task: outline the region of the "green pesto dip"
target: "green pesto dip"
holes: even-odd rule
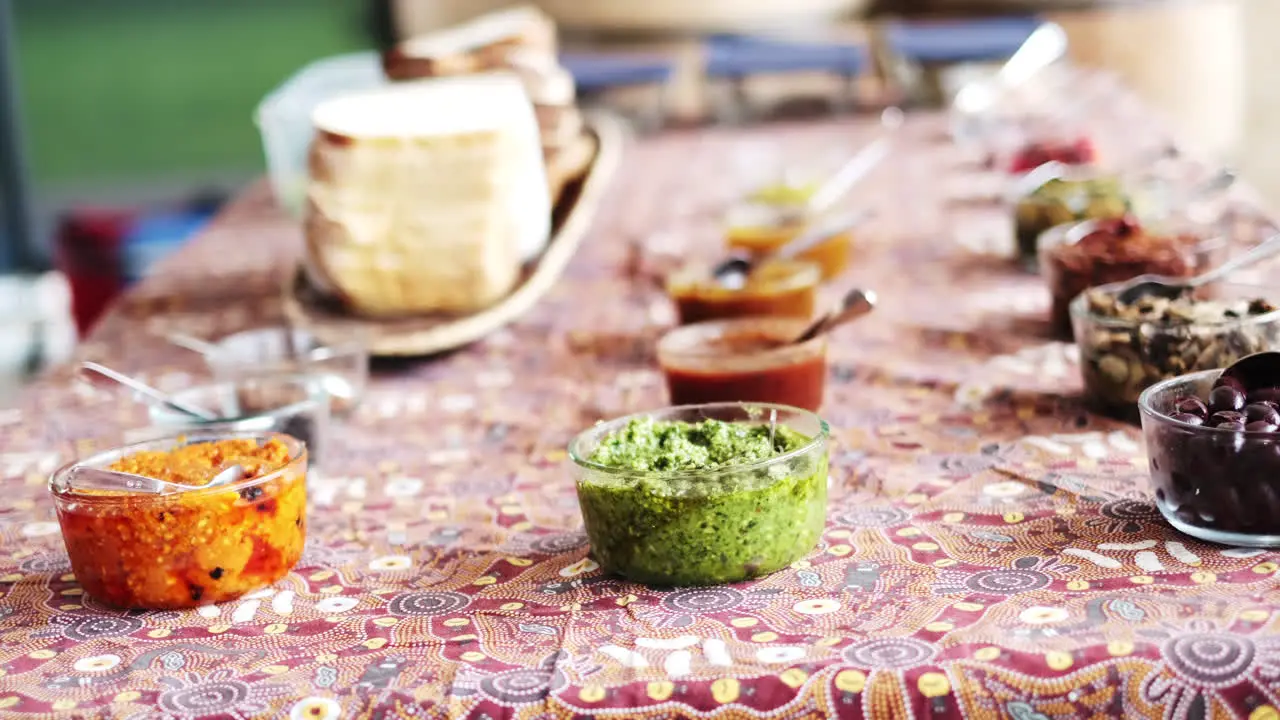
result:
[[[816,544],[826,523],[827,461],[825,444],[778,463],[752,469],[732,469],[773,458],[804,447],[812,439],[785,426],[776,425],[771,443],[769,426],[707,420],[696,423],[639,418],[604,438],[587,460],[619,472],[587,471],[579,481],[578,494],[594,558],[606,569],[638,582],[657,585],[705,585],[738,581],[776,571],[808,553]]]

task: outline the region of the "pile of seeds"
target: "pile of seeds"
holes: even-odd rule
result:
[[[1173,300],[1148,296],[1129,304],[1120,302],[1113,294],[1094,290],[1086,294],[1090,318],[1082,324],[1083,335],[1078,338],[1086,395],[1099,406],[1130,416],[1138,397],[1145,388],[1161,380],[1196,371],[1225,367],[1242,357],[1280,346],[1280,318],[1259,318],[1276,310],[1275,306],[1263,299],[1223,301],[1181,297]]]

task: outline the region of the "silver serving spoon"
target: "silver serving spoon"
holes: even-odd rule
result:
[[[161,391],[134,378],[97,363],[85,361],[81,365],[81,372],[103,377],[128,388],[168,408],[205,421],[214,421],[219,419],[218,415],[204,408],[174,398]]]
[[[793,259],[835,236],[845,232],[862,223],[871,214],[867,211],[860,211],[843,216],[840,216],[806,229],[794,238],[772,252],[760,254],[735,254],[716,265],[712,271],[713,278],[724,287],[731,289],[739,289],[745,285],[747,278],[755,267],[767,260],[778,259]]]
[[[1247,356],[1238,360],[1223,371],[1214,383],[1215,388],[1222,385],[1234,385],[1240,390],[1250,395],[1250,399],[1280,401],[1280,388],[1277,388],[1277,378],[1280,378],[1280,351],[1264,351]]]
[[[1224,168],[1204,182],[1189,194],[1190,199],[1198,199],[1207,196],[1212,195],[1225,190],[1232,186],[1238,179],[1238,174],[1233,168]]]
[[[1068,38],[1063,28],[1056,23],[1048,22],[1040,25],[1005,64],[997,72],[993,79],[966,84],[957,94],[953,103],[956,109],[966,114],[981,114],[993,106],[1001,94],[1022,84],[1065,55],[1068,45]]]
[[[173,345],[180,347],[205,356],[213,355],[219,351],[218,346],[202,339],[184,333],[176,332],[166,334],[166,339]]]
[[[1117,291],[1116,296],[1119,302],[1130,304],[1144,297],[1151,296],[1174,299],[1227,276],[1243,268],[1272,256],[1280,251],[1280,234],[1276,234],[1244,253],[1203,274],[1190,278],[1172,278],[1155,275],[1145,275],[1135,278]]]
[[[243,466],[236,464],[223,469],[206,484],[197,486],[170,482],[135,474],[85,466],[75,468],[70,474],[68,485],[73,489],[86,489],[112,491],[123,491],[144,494],[164,495],[193,490],[197,490],[235,483],[243,479],[247,473]]]
[[[888,133],[878,138],[855,154],[809,198],[804,207],[803,218],[811,218],[820,216],[828,210],[873,169],[888,156],[892,146],[893,133],[903,125],[904,115],[900,108],[891,106],[881,112],[881,126]]]
[[[874,309],[877,299],[873,290],[855,289],[846,294],[839,305],[821,316],[804,330],[791,344],[801,344],[830,331],[838,326],[855,320],[869,313]]]

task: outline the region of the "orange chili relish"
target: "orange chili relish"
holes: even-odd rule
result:
[[[200,486],[234,463],[246,470],[246,479],[223,488],[197,489],[161,496],[134,493],[75,490],[56,496],[59,520],[74,574],[87,593],[102,602],[120,608],[176,609],[227,601],[279,580],[298,562],[305,540],[305,459],[291,462],[289,446],[275,437],[261,444],[249,437],[188,444],[170,451],[142,451],[115,461],[109,469]]]
[[[281,440],[273,438],[262,444],[251,438],[234,438],[213,442],[192,443],[169,451],[142,451],[122,458],[111,465],[110,470],[140,475],[170,482],[199,486],[206,484],[223,469],[238,463],[245,469],[246,478],[260,477],[286,465],[289,460],[289,450]]]

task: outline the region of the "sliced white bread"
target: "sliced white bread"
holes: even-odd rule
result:
[[[501,299],[518,281],[522,264],[545,248],[550,228],[550,198],[535,114],[518,78],[505,72],[395,84],[384,89],[339,97],[319,105],[312,116],[317,132],[311,153],[306,230],[308,272],[314,285],[338,295],[354,311],[378,316],[473,311]]]

